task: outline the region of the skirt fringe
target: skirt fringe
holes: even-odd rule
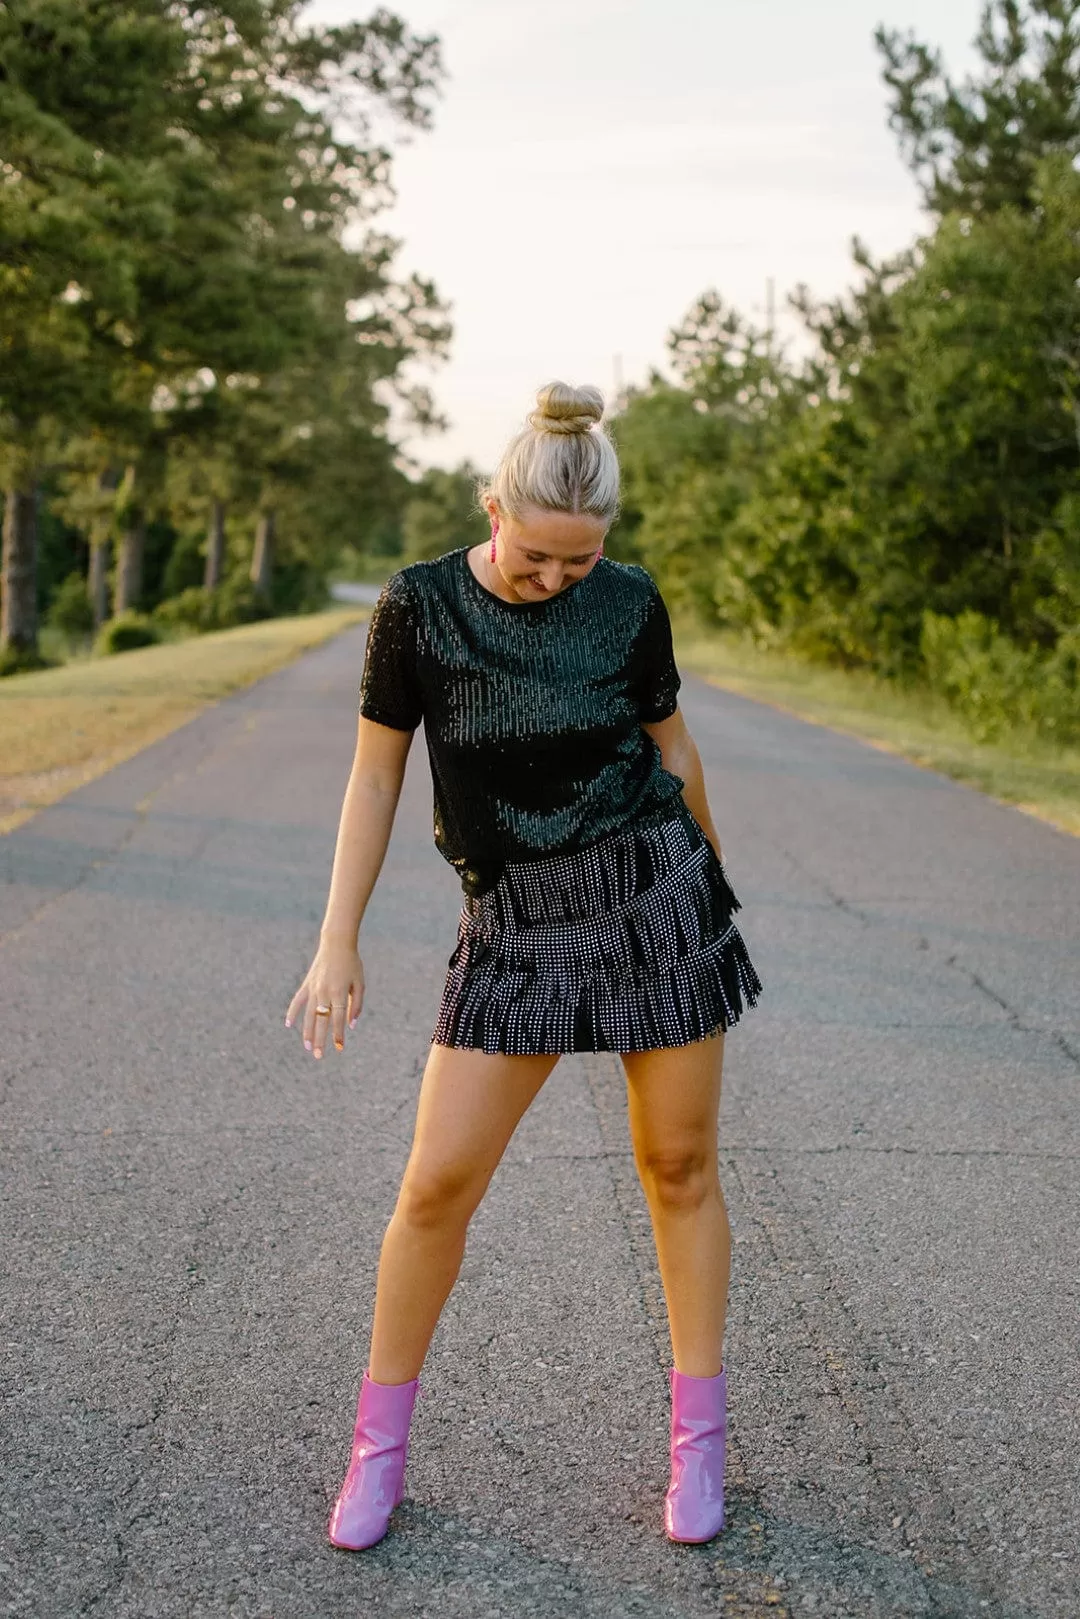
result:
[[[514,1054],[650,1050],[692,1043],[733,1026],[764,989],[732,917],[741,907],[725,871],[695,818],[681,805],[666,820],[621,831],[582,851],[507,865],[494,889],[462,906],[456,947],[450,959],[434,1040],[440,1044]]]

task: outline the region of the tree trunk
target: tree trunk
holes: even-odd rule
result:
[[[219,584],[222,573],[225,549],[225,507],[222,501],[216,499],[212,502],[210,523],[207,541],[206,559],[203,584],[206,590],[213,590]]]
[[[146,529],[145,516],[137,510],[132,513],[127,526],[121,536],[119,554],[117,562],[114,602],[114,611],[118,614],[138,607],[142,592],[143,568]]]
[[[273,562],[273,550],[275,526],[275,513],[270,509],[259,514],[256,530],[255,541],[250,571],[250,578],[255,587],[257,596],[265,602],[270,596]]]
[[[21,652],[35,652],[37,648],[38,620],[37,609],[37,489],[31,482],[27,488],[9,488],[6,494],[0,567],[0,649],[11,649]]]
[[[88,593],[92,604],[95,630],[99,628],[109,616],[108,581],[109,544],[107,537],[91,544],[88,580]]]

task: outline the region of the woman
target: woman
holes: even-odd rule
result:
[[[344,801],[326,913],[317,954],[285,1017],[289,1025],[303,1012],[304,1046],[320,1058],[330,1038],[339,1051],[361,1008],[364,983],[356,936],[387,847],[413,731],[423,719],[433,778],[436,845],[461,876],[465,899],[419,1099],[413,1146],[381,1251],[368,1367],[361,1385],[350,1465],[328,1524],[332,1544],[357,1551],[381,1539],[403,1492],[409,1426],[422,1365],[440,1312],[459,1272],[468,1224],[519,1121],[564,1052],[618,1051],[626,1070],[634,1154],[650,1211],[673,1339],[671,1469],[664,1524],[673,1541],[705,1542],[722,1528],[726,1393],[722,1346],[730,1261],[729,1232],[716,1164],[724,1033],[763,989],[731,916],[740,905],[728,883],[705,795],[700,758],[679,711],[669,616],[648,572],[601,557],[618,502],[618,458],[601,427],[601,394],[556,383],[543,390],[526,429],[512,441],[483,496],[492,540],[399,570],[386,584],[369,624],[355,759]]]

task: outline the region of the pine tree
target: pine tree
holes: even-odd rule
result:
[[[885,62],[885,79],[893,93],[890,121],[930,209],[939,214],[957,211],[974,215],[992,212],[1006,205],[1033,208],[1037,169],[1041,159],[1062,153],[1074,158],[1080,150],[1080,0],[992,0],[984,8],[975,44],[983,65],[978,75],[958,84],[948,75],[939,52],[904,33],[879,27],[875,36]]]
[[[300,0],[174,0],[26,0],[0,10],[0,149],[0,474],[6,491],[2,646],[31,659],[36,642],[33,515],[42,466],[73,462],[73,504],[101,508],[100,490],[112,489],[119,605],[137,601],[147,519],[167,509],[170,457],[204,434],[226,392],[280,391],[288,375],[325,373],[327,355],[344,351],[350,289],[382,299],[394,283],[384,242],[367,238],[354,253],[352,282],[341,272],[345,230],[359,226],[387,200],[389,153],[372,132],[369,109],[375,102],[404,122],[425,127],[440,69],[437,40],[413,34],[387,11],[342,28],[304,29]],[[398,322],[391,375],[409,351],[426,346],[441,314],[433,297],[428,312]]]

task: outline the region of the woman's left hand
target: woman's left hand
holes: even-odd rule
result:
[[[343,1050],[346,1021],[353,1027],[360,1012],[364,993],[363,966],[355,945],[340,941],[322,940],[309,970],[287,1009],[285,1026],[290,1028],[303,1007],[303,1036],[305,1049],[321,1059],[326,1042],[332,1038],[336,1049]]]

